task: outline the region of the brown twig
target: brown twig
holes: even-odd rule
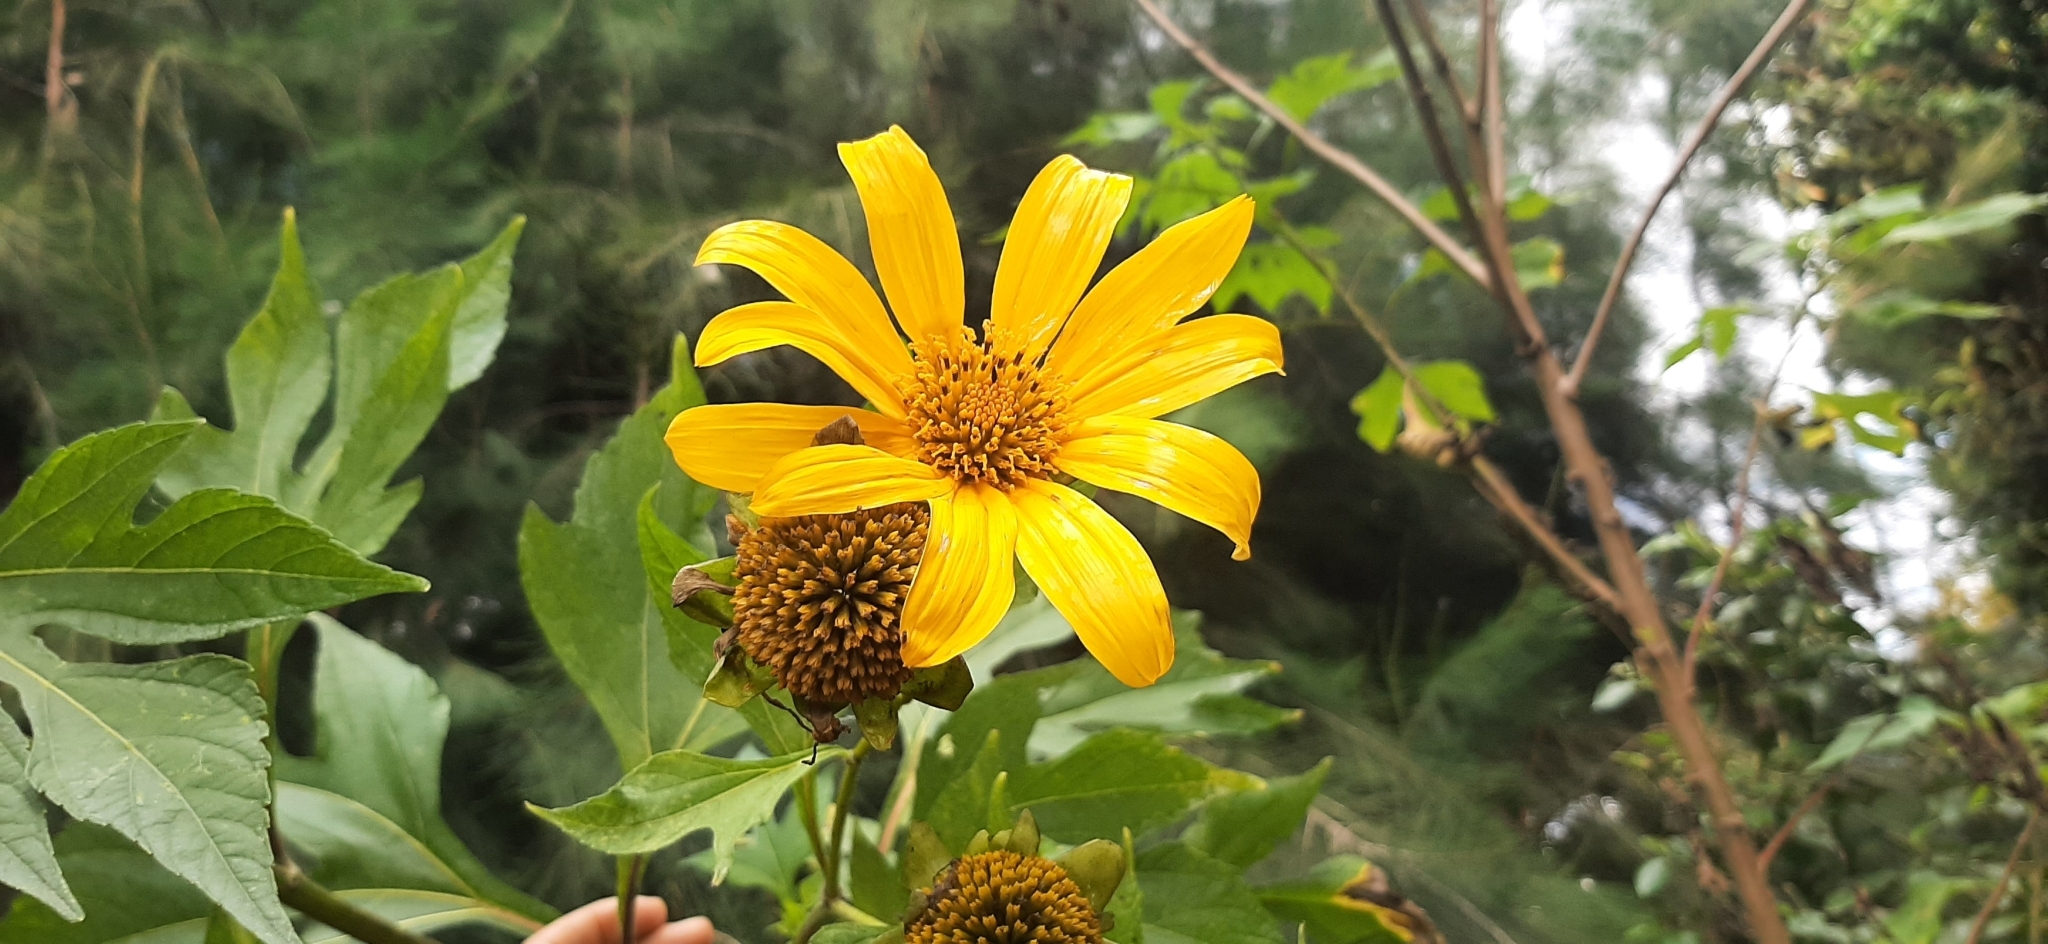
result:
[[[69,95],[69,88],[64,73],[64,43],[68,18],[66,0],[52,0],[50,35],[46,60],[44,97],[50,125],[48,131],[52,135],[61,131],[69,131],[75,121],[77,101]]]
[[[1758,868],[1762,870],[1767,878],[1770,864],[1783,846],[1787,842],[1800,821],[1818,806],[1832,788],[1834,781],[1830,777],[1806,797],[1769,841],[1758,855]]]
[[[1154,0],[1133,0],[1145,14],[1202,67],[1302,143],[1305,148],[1361,183],[1390,207],[1465,274],[1485,287],[1490,287],[1489,271],[1463,246],[1432,221],[1387,180],[1362,161],[1318,135],[1266,97],[1245,78],[1223,65],[1208,49],[1172,21]]]
[[[1405,0],[1411,20],[1416,24],[1417,33],[1430,57],[1433,68],[1456,107],[1461,122],[1476,133],[1480,123],[1480,98],[1467,96],[1463,93],[1454,68],[1429,17],[1420,0]]]
[[[1671,169],[1651,200],[1622,248],[1570,373],[1565,379],[1569,394],[1576,396],[1605,327],[1611,316],[1632,263],[1661,204],[1676,186],[1695,155],[1718,125],[1723,114],[1750,78],[1770,56],[1784,36],[1804,13],[1809,0],[1791,0],[1744,61],[1715,94],[1705,114],[1682,145]]]
[[[2028,818],[2012,850],[1997,882],[1971,925],[1965,944],[1977,944],[1990,918],[2004,894],[2038,823],[2041,813],[2038,806],[2030,810]]]
[[[1497,0],[1481,0],[1479,53],[1480,59],[1480,124],[1489,180],[1495,204],[1506,206],[1506,165],[1504,139],[1505,112],[1499,34],[1499,12]]]
[[[1689,688],[1694,684],[1699,644],[1710,623],[1713,604],[1723,586],[1744,535],[1752,470],[1759,454],[1767,423],[1767,400],[1759,400],[1756,406],[1756,415],[1743,464],[1738,474],[1735,500],[1731,508],[1730,536],[1695,612],[1683,650],[1683,675]]]

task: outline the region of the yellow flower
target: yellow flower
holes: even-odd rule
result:
[[[914,667],[942,664],[984,638],[1006,610],[1014,593],[1013,561],[1019,561],[1099,660],[1126,685],[1150,685],[1172,665],[1174,646],[1166,597],[1152,563],[1132,535],[1090,499],[1061,482],[1066,477],[1141,496],[1224,532],[1244,560],[1260,496],[1257,472],[1239,452],[1213,435],[1155,418],[1282,366],[1279,332],[1262,318],[1231,314],[1182,321],[1208,300],[1233,265],[1252,226],[1252,203],[1245,196],[1171,228],[1089,288],[1131,194],[1130,178],[1089,169],[1069,155],[1054,159],[1028,188],[1009,227],[982,337],[964,327],[964,275],[957,233],[944,191],[924,154],[900,127],[839,149],[862,201],[887,310],[854,265],[815,237],[787,224],[756,220],[729,224],[708,237],[696,261],[747,266],[790,299],[741,305],[713,318],[696,345],[698,366],[785,343],[819,358],[868,399],[872,409],[767,404],[705,405],[679,415],[665,437],[679,465],[696,480],[724,490],[754,493],[752,510],[771,517],[843,513],[903,502],[930,502],[930,537],[903,616],[904,661]],[[810,446],[816,430],[851,412],[867,444]]]

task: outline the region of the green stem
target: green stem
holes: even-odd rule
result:
[[[872,748],[864,739],[848,753],[832,816],[829,843],[820,834],[816,818],[814,780],[810,777],[799,782],[799,800],[803,805],[804,817],[824,880],[819,901],[792,939],[792,944],[808,944],[812,936],[830,920],[841,896],[840,875],[846,823],[861,764]]]
[[[647,861],[644,855],[618,857],[616,861],[617,871],[617,886],[618,918],[621,931],[620,941],[629,944],[637,940],[635,924],[636,914],[635,904]]]
[[[407,930],[379,916],[359,908],[313,881],[294,865],[286,863],[275,868],[280,900],[286,905],[366,944],[434,944],[432,939]]]

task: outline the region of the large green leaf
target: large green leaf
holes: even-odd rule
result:
[[[587,846],[612,855],[642,855],[661,849],[700,829],[712,830],[714,860],[713,881],[720,882],[732,864],[734,846],[752,828],[770,820],[780,799],[796,781],[812,770],[813,758],[809,751],[758,760],[734,760],[685,751],[667,751],[655,755],[630,771],[608,792],[572,806],[558,809],[529,808]],[[837,747],[820,750],[819,761],[843,754]]]
[[[1371,88],[1400,77],[1400,68],[1390,49],[1383,51],[1361,65],[1353,65],[1355,54],[1350,51],[1306,59],[1296,64],[1294,68],[1274,82],[1267,97],[1297,120],[1306,121],[1329,100],[1342,94]]]
[[[203,944],[213,907],[204,895],[151,860],[148,854],[110,830],[87,823],[74,823],[55,839],[58,861],[79,892],[85,917],[74,924],[35,899],[19,898],[0,925],[0,944]]]
[[[1415,937],[1409,916],[1383,903],[1362,886],[1362,878],[1373,874],[1377,866],[1355,856],[1337,856],[1321,864],[1304,880],[1261,888],[1257,894],[1267,910],[1291,925],[1299,925],[1314,944],[1406,944]]]
[[[737,710],[718,705],[701,695],[702,684],[711,674],[715,664],[714,645],[722,630],[691,619],[676,607],[662,605],[678,570],[704,560],[706,556],[669,528],[660,511],[662,486],[652,487],[642,499],[637,516],[638,533],[650,599],[661,618],[671,661],[682,678],[693,681],[698,691],[687,722],[676,738],[673,749],[706,751],[751,728],[771,753],[784,754],[807,749],[813,739],[787,714],[760,698],[751,700]]]
[[[320,640],[314,695],[317,755],[313,758],[281,757],[276,764],[279,778],[351,799],[393,826],[424,850],[434,863],[457,877],[455,884],[417,885],[386,881],[381,886],[423,888],[470,896],[540,920],[553,917],[552,910],[492,876],[440,817],[441,754],[449,723],[449,703],[426,673],[403,658],[320,613],[310,617]],[[390,843],[385,836],[370,848],[373,853]],[[289,828],[283,833],[296,844],[302,837]]]
[[[1139,834],[1179,819],[1198,800],[1242,784],[1232,781],[1232,775],[1167,744],[1158,733],[1121,729],[1097,734],[1060,759],[1011,773],[1004,801],[1013,813],[1029,808],[1034,813],[1044,834],[1062,842],[1074,843],[1119,835],[1125,827]]]
[[[1238,868],[1175,842],[1149,848],[1137,856],[1135,879],[1142,894],[1144,944],[1280,944],[1284,940],[1274,917],[1263,907],[1257,894],[1245,884]]]
[[[388,483],[424,438],[451,393],[479,377],[504,333],[512,255],[525,222],[517,218],[489,245],[465,262],[392,279],[357,296],[331,331],[316,305],[292,218],[286,216],[280,264],[268,299],[228,352],[228,379],[236,426],[232,432],[209,429],[165,472],[160,485],[173,496],[209,486],[230,486],[270,496],[332,531],[342,542],[367,554],[380,549],[421,496],[418,479],[391,488]],[[328,401],[330,374],[333,380],[332,420],[314,453],[299,469],[292,466],[313,415]],[[177,391],[167,389],[157,407],[158,419],[192,418],[192,408]]]
[[[638,538],[638,509],[643,496],[659,483],[658,512],[690,538],[714,495],[681,475],[662,441],[667,425],[679,411],[705,402],[681,338],[675,344],[671,382],[623,424],[609,442],[587,462],[570,521],[557,523],[535,506],[529,506],[519,536],[521,581],[530,606],[550,646],[572,680],[585,693],[609,733],[625,768],[633,768],[654,754],[681,745],[701,696],[702,678],[687,678],[672,662],[664,614],[669,602],[651,591]]]
[[[141,528],[130,523],[159,469],[198,427],[194,422],[137,423],[90,435],[58,451],[32,476],[0,518],[0,620],[18,623],[59,622],[121,643],[152,644],[197,639],[386,593],[423,590],[426,582],[365,560],[321,530],[262,497],[215,489],[189,493]]]
[[[63,663],[24,627],[0,628],[0,680],[16,689],[36,734],[27,762],[30,783],[76,818],[113,827],[200,890],[268,944],[289,944],[296,939],[276,895],[265,808],[269,793],[263,705],[246,663],[212,654],[141,665]]]
[[[2023,216],[2039,212],[2048,205],[2048,194],[2007,192],[1994,195],[1962,206],[1933,213],[1923,219],[1891,229],[1879,243],[1885,245],[1944,240],[2004,227]]]
[[[1117,727],[1156,731],[1181,738],[1264,733],[1292,720],[1300,715],[1241,695],[1247,687],[1280,671],[1276,662],[1229,659],[1207,646],[1199,633],[1200,614],[1190,610],[1174,613],[1177,654],[1173,668],[1150,687],[1134,689],[1120,683],[1092,658],[1079,660],[1064,678],[1045,675],[1040,717],[1029,738],[1030,753],[1037,759],[1065,755],[1093,733]]]
[[[920,819],[930,825],[948,849],[959,850],[980,830],[1003,828],[1015,818],[1006,811],[994,809],[1000,802],[998,780],[1006,776],[1001,732],[992,730],[985,735],[978,747],[969,742],[954,749],[969,751],[969,761],[945,777]]]
[[[1300,829],[1310,807],[1331,770],[1333,760],[1327,758],[1311,770],[1296,776],[1275,779],[1256,788],[1217,796],[1203,805],[1194,824],[1180,837],[1190,848],[1244,869],[1265,858],[1279,844],[1292,838]]]
[[[0,882],[36,898],[69,921],[77,921],[83,914],[58,865],[47,828],[43,806],[26,779],[30,743],[13,721],[0,711]]]

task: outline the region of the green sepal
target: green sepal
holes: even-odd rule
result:
[[[991,844],[991,834],[985,829],[978,832],[972,837],[963,853],[963,856],[979,855],[989,851]]]
[[[738,518],[749,531],[760,526],[761,517],[751,510],[751,493],[726,492],[726,496],[730,513]]]
[[[911,825],[906,835],[906,844],[900,858],[903,879],[906,887],[913,890],[929,888],[937,875],[952,858],[935,829],[925,822],[916,822]],[[913,903],[912,914],[922,909]]]
[[[1034,856],[1038,854],[1041,843],[1041,835],[1034,815],[1027,809],[1020,812],[1015,826],[1006,832],[1006,839],[998,844],[1021,855]]]
[[[671,585],[671,599],[674,606],[686,616],[698,622],[723,629],[734,625],[735,613],[730,589],[735,585],[736,558],[731,556],[688,566],[680,569]]]
[[[899,926],[890,928],[871,940],[870,944],[904,944],[905,936],[903,928]]]
[[[902,690],[903,694],[929,705],[948,711],[957,711],[974,688],[974,679],[965,659],[963,655],[941,665],[918,670]]]
[[[854,715],[860,726],[862,738],[876,750],[889,750],[895,742],[899,726],[896,703],[889,699],[870,698],[854,705]]]
[[[774,686],[775,680],[771,670],[755,662],[739,646],[728,646],[724,654],[720,656],[704,686],[705,697],[714,703],[728,707],[738,708]]]
[[[1091,906],[1099,913],[1105,909],[1124,877],[1127,867],[1125,850],[1117,843],[1102,839],[1094,839],[1070,850],[1054,860],[1088,897]]]

